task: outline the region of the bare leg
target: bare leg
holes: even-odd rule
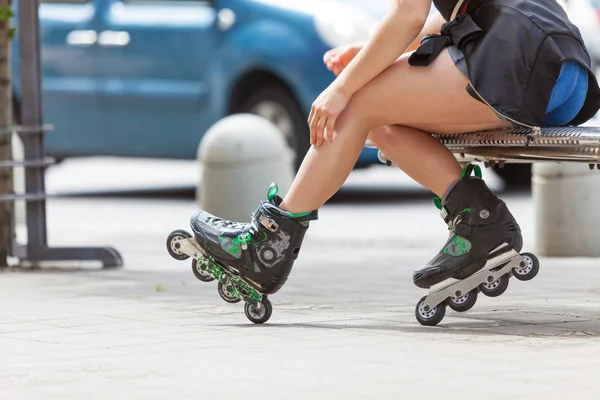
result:
[[[368,132],[377,127],[392,125],[402,125],[394,129],[400,137],[407,133],[407,138],[402,138],[402,143],[390,142],[395,148],[397,144],[404,150],[390,151],[392,146],[385,146],[392,161],[404,169],[420,183],[437,193],[444,192],[460,167],[455,159],[451,160],[442,145],[426,135],[419,127],[444,134],[459,133],[482,129],[490,129],[505,126],[487,106],[471,98],[465,90],[466,80],[454,64],[447,52],[443,51],[431,65],[425,68],[409,66],[407,61],[409,54],[404,55],[385,71],[356,93],[336,123],[335,130],[336,137],[333,143],[310,149],[281,207],[295,213],[311,211],[319,208],[338,190],[348,177],[364,145]]]
[[[348,177],[364,146],[369,130],[369,126],[353,118],[347,113],[343,113],[336,123],[336,132],[341,132],[331,144],[325,142],[319,147],[311,147],[302,164],[287,195],[281,205],[282,208],[294,213],[306,212],[320,208],[326,201],[338,191]]]
[[[369,136],[372,143],[383,152],[386,158],[392,162],[418,183],[430,190],[441,198],[450,184],[461,176],[462,169],[453,154],[437,140],[429,134],[419,130],[403,126],[394,125],[376,128],[370,132]],[[424,153],[422,149],[429,149]]]
[[[391,125],[374,128],[369,134],[370,141],[384,153],[385,157],[402,170],[414,180],[437,195],[441,197],[452,182],[459,178],[462,172],[462,168],[451,151],[430,135],[422,130],[398,125]],[[471,131],[492,129],[510,126],[499,122],[494,122],[490,124],[479,124],[473,127],[461,126],[465,131]],[[435,127],[429,127],[423,124],[423,130],[435,129]],[[433,133],[452,133],[447,131]],[[429,149],[425,152],[421,149]]]

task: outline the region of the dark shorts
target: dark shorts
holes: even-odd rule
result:
[[[543,126],[563,126],[568,124],[579,112],[583,106],[587,95],[588,87],[588,75],[586,70],[578,64],[571,62],[567,62],[563,64],[560,75],[554,87],[544,120]],[[461,72],[469,79],[468,69],[466,63],[463,53],[455,46],[449,46],[448,50],[451,57]],[[508,122],[504,117],[496,113],[496,114],[501,121]],[[514,122],[513,126],[518,127]]]

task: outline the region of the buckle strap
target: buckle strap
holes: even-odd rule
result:
[[[474,22],[469,14],[463,14],[443,24],[441,30],[440,34],[429,34],[423,37],[421,44],[411,55],[408,61],[411,66],[428,66],[439,54],[444,48],[451,45],[455,45],[461,50],[467,42],[482,35],[484,31]]]
[[[272,219],[270,218],[262,212],[258,215],[257,219],[260,224],[266,229],[271,232],[276,233],[279,229],[279,224]]]

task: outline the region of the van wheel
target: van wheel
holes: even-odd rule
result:
[[[272,83],[261,87],[250,95],[243,103],[240,111],[243,113],[251,113],[264,117],[275,125],[283,134],[292,154],[295,171],[298,170],[310,146],[310,131],[306,120],[295,100],[288,90],[280,84]]]

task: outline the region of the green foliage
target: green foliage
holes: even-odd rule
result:
[[[3,21],[8,21],[14,17],[15,15],[12,9],[12,7],[0,7],[0,21],[5,22]],[[16,28],[10,28],[9,33],[9,39],[12,39],[11,40],[15,37],[16,33]]]

